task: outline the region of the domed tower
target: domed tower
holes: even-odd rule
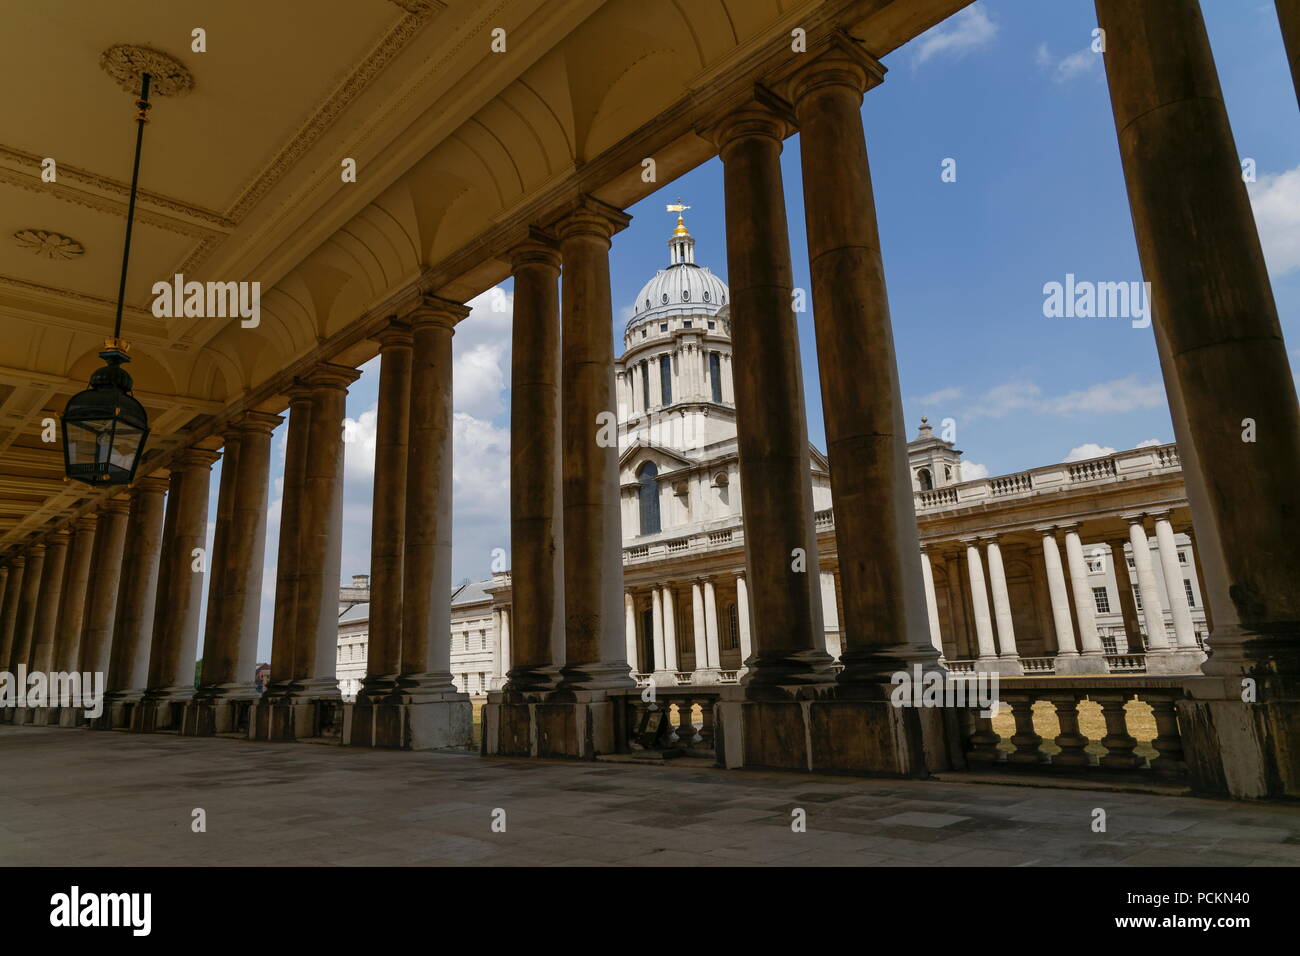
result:
[[[669,261],[640,291],[624,333],[624,351],[616,364],[621,449],[636,442],[670,449],[689,457],[698,455],[706,446],[735,437],[734,390],[732,381],[729,296],[727,285],[707,268],[695,263],[694,242],[681,215],[688,207],[676,202],[666,209],[678,213],[676,227],[668,241]]]

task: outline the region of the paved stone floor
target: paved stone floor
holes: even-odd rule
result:
[[[654,766],[491,759],[465,754],[379,752],[310,744],[272,744],[0,725],[0,865],[329,865],[518,864],[679,865],[1300,865],[1300,806],[1238,804],[1189,798],[948,782],[851,779],[717,770],[705,765]],[[1093,809],[1107,811],[1107,832],[1092,833]],[[807,832],[791,832],[793,809],[806,810]],[[191,832],[193,809],[206,810],[206,833]],[[493,812],[505,811],[506,833],[492,832]]]

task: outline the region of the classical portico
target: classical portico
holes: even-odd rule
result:
[[[1061,766],[1087,764],[1075,708],[1095,699],[1106,717],[1104,769],[1136,769],[1124,704],[1146,699],[1160,727],[1152,771],[1185,773],[1198,791],[1243,797],[1297,795],[1295,719],[1300,709],[1300,563],[1293,483],[1300,470],[1300,409],[1204,26],[1195,0],[1150,5],[1097,0],[1110,95],[1143,270],[1153,286],[1156,341],[1177,442],[985,479],[962,480],[959,451],[927,428],[908,442],[862,116],[863,98],[887,79],[880,59],[966,5],[963,0],[725,5],[729,29],[719,31],[701,11],[615,1],[598,8],[423,4],[383,4],[320,22],[321,66],[273,103],[276,127],[311,116],[292,142],[273,141],[259,125],[215,159],[180,143],[142,199],[144,276],[189,272],[263,284],[259,318],[156,314],[144,279],[128,290],[123,335],[133,341],[137,389],[154,429],[131,487],[64,486],[58,449],[38,437],[73,381],[84,381],[106,321],[102,287],[34,271],[0,287],[0,305],[26,367],[6,370],[5,437],[20,473],[0,482],[0,663],[37,670],[95,666],[108,672],[104,728],[418,749],[468,746],[474,718],[451,668],[452,339],[476,294],[514,277],[509,578],[493,584],[500,678],[482,714],[483,754],[591,758],[622,752],[709,751],[721,766],[915,776],[1005,762],[1031,770],[1041,762],[1032,704],[1050,699],[1059,715]],[[336,678],[345,398],[363,363],[382,355],[371,562],[373,643],[356,704],[344,704]],[[697,264],[681,200],[666,266],[642,289],[615,356],[609,261],[632,204],[715,155],[722,160],[727,281]],[[780,154],[798,131],[826,453],[810,447]],[[897,673],[1000,676],[1017,725],[1014,759],[1003,758],[989,720],[973,708],[894,707],[889,696]],[[120,215],[119,183],[75,169],[53,190],[20,150],[8,177],[107,246],[102,222]],[[223,89],[211,61],[140,48],[103,66],[127,90],[150,64],[169,70],[153,119],[176,118],[189,88]],[[251,690],[264,550],[278,554],[268,691]],[[266,542],[271,432],[288,413],[278,541]],[[659,35],[663,16],[680,18],[683,37],[640,63],[627,37]],[[509,57],[482,53],[498,15],[521,27]],[[117,109],[129,97],[107,80],[87,98],[90,112]],[[212,466],[222,461],[212,554],[205,545]],[[212,93],[217,122],[244,121],[243,106]],[[52,133],[25,113],[33,143]],[[1247,420],[1267,441],[1242,441]],[[16,722],[51,721],[26,707]],[[340,156],[362,175],[339,176]]]

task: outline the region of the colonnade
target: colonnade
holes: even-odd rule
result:
[[[679,653],[679,629],[689,628],[689,641],[685,644],[693,650],[694,664],[691,674],[691,683],[717,683],[723,669],[723,638],[730,624],[718,595],[721,582],[711,575],[696,575],[683,582],[671,581],[646,588],[628,588],[625,592],[625,634],[627,659],[633,672],[649,673],[657,685],[671,686],[676,683],[676,674],[686,669]],[[741,672],[752,651],[747,587],[744,572],[731,572],[722,576],[736,592],[736,647]],[[651,625],[639,640],[637,598],[648,591],[650,599]],[[682,609],[687,594],[690,600]]]

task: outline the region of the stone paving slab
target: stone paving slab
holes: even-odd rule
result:
[[[716,770],[699,766],[484,759],[472,754],[394,752],[332,747],[0,725],[0,865],[232,865],[1041,866],[1079,865],[1300,866],[1300,806],[1238,803],[1136,793],[1065,790],[943,781],[900,781]],[[191,831],[193,809],[206,811],[207,833]],[[1107,832],[1092,832],[1093,810],[1107,813]],[[791,831],[794,809],[806,811],[806,832]],[[491,829],[498,811],[505,812],[506,832]]]

